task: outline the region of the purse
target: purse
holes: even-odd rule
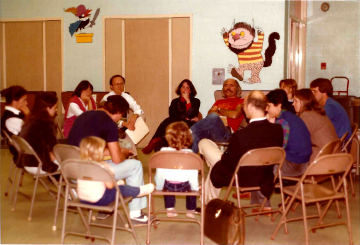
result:
[[[216,199],[212,199],[207,205],[205,211],[205,217],[204,234],[213,241],[219,244],[244,244],[245,238],[245,213],[242,209],[235,206],[234,203],[226,200]]]

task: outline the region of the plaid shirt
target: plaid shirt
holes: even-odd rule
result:
[[[282,119],[278,119],[274,122],[277,124],[280,124],[282,126],[283,130],[284,139],[283,142],[283,148],[285,149],[287,145],[289,137],[290,131],[290,126],[288,122],[286,120]],[[280,116],[283,111],[284,110],[282,110],[280,114]]]

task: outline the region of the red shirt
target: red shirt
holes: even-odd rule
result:
[[[227,98],[225,99],[218,100],[212,105],[222,109],[231,110],[235,110],[238,105],[243,103],[244,101],[244,99],[238,98]],[[243,115],[238,118],[234,119],[230,118],[227,118],[228,125],[231,127],[234,132],[238,129],[244,117],[244,115]]]

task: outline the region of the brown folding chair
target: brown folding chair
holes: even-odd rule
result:
[[[319,158],[320,157],[335,153],[340,150],[341,143],[341,139],[336,139],[334,140],[329,142],[325,145],[323,147],[315,158],[315,160]],[[310,177],[307,177],[305,180],[306,183],[317,183],[322,182],[329,179],[330,178],[332,182],[333,187],[335,190],[335,181],[333,177],[331,176],[314,176]],[[282,180],[298,181],[300,180],[302,176],[282,176]],[[340,209],[338,201],[336,201],[337,210],[338,214],[338,217],[341,217]],[[299,204],[297,201],[292,209],[294,212]],[[322,212],[320,210],[321,206],[320,203],[317,203],[318,212]],[[273,218],[274,221],[277,216],[277,213]],[[286,206],[286,202],[290,199],[288,197],[285,201]],[[344,134],[344,139],[346,135],[347,134]],[[283,206],[279,208],[284,208]],[[312,164],[311,162],[310,165]]]
[[[13,158],[12,158],[10,167],[8,179],[5,192],[5,196],[8,196],[9,188],[11,184],[11,189],[10,193],[9,204],[11,203],[13,192],[15,184],[15,180],[17,175],[17,172],[21,156],[20,152],[16,145],[14,145],[12,140],[10,136],[7,134],[5,130],[2,130],[2,131],[6,138],[10,146],[11,144],[16,150],[18,152],[17,163],[14,162]],[[20,186],[22,186],[23,174],[21,175]],[[13,177],[13,171],[15,168],[14,175]]]
[[[256,191],[260,191],[260,186],[248,187],[243,187],[239,186],[239,182],[238,175],[239,171],[241,171],[241,167],[248,166],[262,166],[279,165],[277,173],[275,174],[274,183],[277,178],[283,163],[285,159],[286,154],[283,148],[279,147],[269,147],[267,148],[262,148],[250,150],[241,157],[232,178],[225,196],[223,200],[226,200],[231,191],[232,188],[236,188],[238,206],[239,208],[258,207],[260,206],[259,212],[251,213],[245,215],[250,216],[257,215],[256,220],[258,220],[260,214],[263,214],[277,212],[281,212],[281,210],[263,210],[267,200],[266,197],[261,205],[259,204],[241,206],[241,197],[240,193],[243,192]],[[282,188],[282,183],[279,187]],[[282,195],[282,202],[284,198]],[[235,181],[235,186],[233,185]]]
[[[14,199],[12,211],[15,211],[15,207],[17,199],[17,196],[19,192],[20,178],[23,172],[29,174],[33,178],[35,178],[35,183],[31,199],[31,204],[30,213],[27,221],[31,221],[32,217],[32,213],[35,200],[36,192],[39,181],[42,184],[49,194],[54,200],[56,200],[56,196],[53,190],[51,190],[43,179],[49,177],[54,185],[58,188],[58,183],[54,177],[52,176],[59,174],[60,174],[60,170],[57,171],[53,173],[50,173],[40,174],[40,171],[43,164],[41,160],[37,154],[29,144],[26,140],[19,136],[13,135],[11,136],[13,143],[19,151],[21,155],[26,154],[34,156],[38,162],[38,167],[37,174],[33,174],[26,171],[23,170],[25,169],[20,168],[20,171],[18,179],[16,186],[15,198]]]
[[[68,159],[80,159],[80,150],[78,147],[69,145],[61,144],[56,144],[54,148],[54,154],[60,165],[61,166],[64,161]],[[56,226],[59,208],[61,190],[62,191],[62,186],[66,186],[66,183],[62,181],[62,175],[60,175],[60,178],[58,188],[58,192],[56,205],[55,212],[53,228],[54,232],[57,228]],[[72,198],[76,198],[73,192],[76,188],[76,184],[75,183],[71,183],[72,190],[71,188],[70,194]]]
[[[352,158],[350,154],[333,154],[329,155],[323,156],[315,160],[313,164],[310,165],[296,186],[291,186],[283,187],[283,192],[291,197],[290,201],[287,203],[286,208],[278,225],[271,238],[273,241],[282,224],[286,224],[288,222],[303,220],[304,224],[305,240],[306,244],[309,244],[308,232],[312,230],[314,232],[319,228],[340,225],[347,225],[350,240],[350,244],[353,244],[350,216],[350,212],[348,198],[346,177],[348,174],[352,165]],[[347,214],[347,223],[342,222],[323,224],[322,222],[329,208],[334,200],[338,200],[341,199],[345,199],[345,202]],[[341,174],[341,181],[336,185],[335,189],[327,187],[318,183],[306,183],[305,178],[313,176],[330,175],[334,176]],[[288,219],[286,217],[295,199],[302,203],[303,216],[298,218]],[[309,204],[318,203],[319,202],[326,202],[324,211],[316,215],[307,216],[306,206]],[[317,224],[308,229],[307,219],[311,218],[318,218]],[[341,188],[345,190],[341,192]],[[280,174],[280,181],[282,181]]]
[[[149,183],[154,183],[153,178],[152,171],[157,168],[182,169],[192,169],[200,171],[201,177],[201,185],[199,185],[199,191],[178,192],[164,191],[155,190],[154,192],[149,195],[148,208],[148,214],[153,213],[153,218],[149,214],[148,225],[147,238],[146,243],[150,245],[150,228],[153,222],[156,229],[157,225],[156,222],[161,220],[166,221],[177,221],[194,222],[200,224],[200,244],[204,244],[204,185],[204,181],[203,160],[197,155],[193,153],[189,152],[181,152],[177,151],[171,152],[162,152],[160,151],[151,156],[149,163]],[[162,210],[156,211],[154,203],[154,196],[158,196],[162,196],[166,195],[183,196],[199,196],[201,203],[200,221],[194,218],[163,217],[158,217],[157,214],[164,214],[170,211]],[[194,211],[176,211],[172,210],[172,212],[179,214],[194,213]]]
[[[115,242],[115,233],[117,229],[131,232],[137,244],[141,244],[135,232],[135,230],[130,218],[128,210],[125,204],[131,201],[132,197],[123,198],[116,182],[115,177],[111,169],[99,162],[76,159],[68,159],[63,162],[61,166],[61,171],[66,183],[66,189],[64,207],[62,232],[61,239],[61,243],[64,243],[65,236],[69,234],[88,237],[92,238],[93,242],[95,238],[107,240],[113,245]],[[77,198],[69,200],[70,194],[71,182],[78,179],[105,182],[111,182],[115,185],[116,191],[116,197],[114,202],[106,206],[100,206],[81,203],[79,199]],[[65,232],[66,224],[66,216],[69,207],[75,207],[77,210],[86,229],[86,233],[72,232]],[[112,225],[94,223],[91,221],[92,211],[96,210],[108,212],[114,212]],[[91,226],[95,226],[108,228],[112,228],[112,234],[110,238],[92,234],[90,228]],[[117,226],[117,219],[118,215],[124,223],[124,227]],[[81,209],[90,210],[87,221],[84,215]],[[127,222],[125,220],[119,209],[119,208],[123,208]]]

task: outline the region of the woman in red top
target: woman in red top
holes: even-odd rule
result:
[[[184,79],[178,86],[175,92],[179,97],[172,100],[171,104],[169,108],[169,117],[164,120],[159,126],[157,130],[149,143],[147,147],[143,148],[142,153],[149,154],[154,148],[157,152],[162,147],[167,146],[167,143],[164,137],[166,128],[171,123],[179,121],[184,121],[190,127],[202,118],[198,118],[199,111],[200,105],[200,100],[195,97],[197,92],[194,86],[190,80]]]
[[[64,129],[63,133],[66,139],[74,122],[76,118],[84,112],[90,110],[96,110],[96,104],[93,98],[92,99],[93,88],[92,84],[88,81],[86,80],[82,80],[78,85],[75,90],[67,108],[65,114],[65,118]]]

